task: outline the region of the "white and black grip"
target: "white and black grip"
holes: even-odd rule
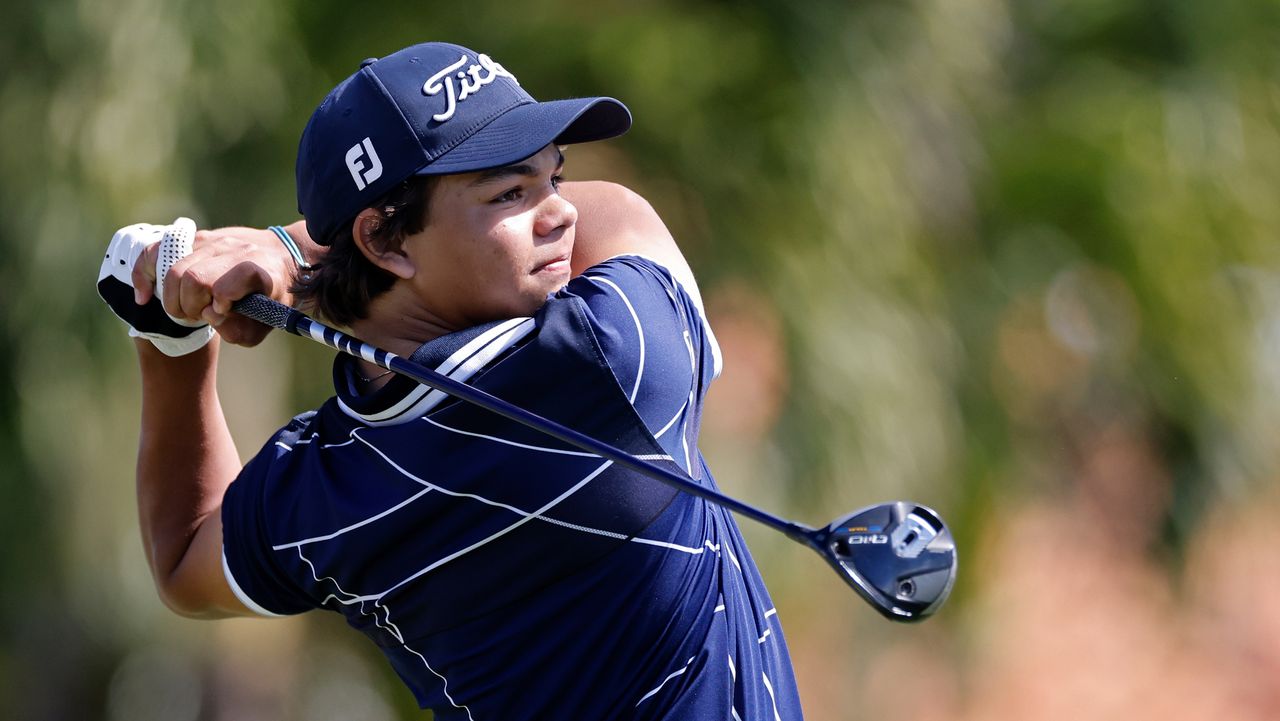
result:
[[[297,328],[297,323],[306,317],[303,314],[260,293],[255,293],[233,303],[232,310],[238,314],[252,319],[276,329],[284,330],[294,334],[300,334]]]

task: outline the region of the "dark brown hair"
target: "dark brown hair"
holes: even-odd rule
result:
[[[367,317],[369,303],[392,286],[396,277],[372,263],[361,253],[352,236],[352,220],[342,225],[327,241],[328,249],[321,261],[313,265],[311,270],[298,276],[290,289],[297,302],[309,306],[311,311],[336,324],[348,326],[354,321]],[[380,211],[381,220],[371,232],[371,244],[380,251],[398,250],[406,236],[421,232],[427,225],[431,193],[436,185],[434,176],[415,176],[406,180],[370,207]]]

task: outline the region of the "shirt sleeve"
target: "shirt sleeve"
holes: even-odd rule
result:
[[[561,294],[580,298],[606,360],[622,390],[654,436],[685,466],[688,443],[696,443],[697,412],[709,383],[720,371],[722,356],[695,294],[684,288],[665,267],[644,256],[628,255],[613,257],[593,267],[571,281]]]
[[[281,456],[280,445],[294,435],[295,422],[275,435],[244,468],[225,493],[222,506],[223,540],[223,569],[226,580],[237,597],[247,608],[262,616],[281,616],[297,614],[318,607],[289,578],[277,562],[276,554],[280,552],[272,547],[269,523],[274,516],[268,507],[272,483],[280,480],[277,465]]]

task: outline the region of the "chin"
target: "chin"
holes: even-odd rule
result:
[[[564,286],[562,284],[551,289],[543,291],[536,295],[530,294],[521,298],[508,309],[509,311],[505,318],[524,317],[529,317],[535,315],[546,302],[548,295],[555,292]]]
[[[547,295],[558,291],[564,288],[569,282],[571,278],[570,272],[566,269],[564,272],[552,274],[544,274],[537,278],[537,287],[535,292],[537,293],[540,305],[544,302]]]

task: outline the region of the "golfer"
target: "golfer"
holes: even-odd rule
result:
[[[280,428],[242,468],[215,394],[219,334],[250,345],[266,332],[230,315],[230,302],[256,290],[305,307],[363,339],[712,487],[714,482],[697,446],[702,402],[722,363],[690,270],[660,219],[642,199],[618,185],[561,182],[564,145],[616,137],[630,127],[630,111],[609,97],[535,102],[503,64],[450,43],[425,43],[364,64],[323,99],[303,133],[297,162],[298,199],[305,226],[199,234],[185,218],[170,226],[129,226],[114,236],[98,280],[101,294],[137,338],[143,393],[137,490],[145,549],[162,598],[177,612],[194,617],[284,616],[321,608],[337,612],[378,646],[419,701],[440,719],[801,719],[800,702],[776,611],[729,512],[355,358],[339,354],[333,368],[335,396]]]

